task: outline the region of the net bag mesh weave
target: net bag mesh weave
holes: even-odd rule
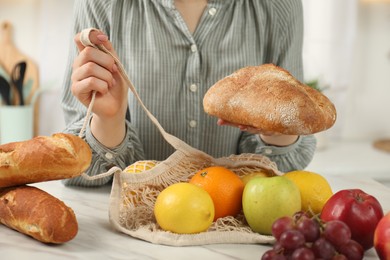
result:
[[[119,170],[115,171],[110,204],[110,223],[118,230],[129,235],[154,243],[177,246],[199,245],[221,243],[273,243],[275,238],[253,232],[246,222],[242,212],[236,217],[229,216],[217,219],[206,232],[195,234],[177,234],[162,230],[158,225],[154,216],[154,204],[159,193],[165,188],[172,184],[179,182],[187,182],[197,171],[210,166],[223,166],[231,170],[239,176],[243,176],[254,171],[264,171],[271,175],[280,175],[274,163],[264,156],[253,154],[244,154],[215,159],[199,151],[192,151],[186,154],[178,150],[167,159],[158,163],[154,168],[141,173],[133,174]]]
[[[90,32],[97,29],[89,28],[82,31],[80,40],[84,46],[91,46],[99,49],[112,56],[118,66],[119,71],[145,112],[161,133],[165,140],[175,148],[175,152],[165,160],[160,162],[152,168],[141,173],[131,174],[117,167],[113,167],[107,172],[94,177],[99,178],[114,174],[110,198],[109,219],[113,227],[119,231],[134,237],[157,244],[176,246],[182,246],[224,243],[274,243],[274,237],[259,234],[252,231],[246,222],[242,212],[236,217],[229,216],[217,219],[207,231],[196,234],[178,234],[162,230],[156,222],[153,211],[155,202],[159,193],[165,188],[172,184],[180,182],[186,182],[199,170],[212,166],[222,166],[231,170],[240,177],[255,171],[263,171],[270,175],[281,175],[274,163],[264,156],[256,154],[247,154],[233,155],[221,158],[215,158],[190,146],[178,138],[166,132],[155,118],[144,105],[137,92],[127,75],[120,61],[102,45],[94,45],[89,38]],[[92,101],[87,112],[87,117],[92,109],[95,93],[93,93]]]

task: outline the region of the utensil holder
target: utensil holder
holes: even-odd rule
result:
[[[23,106],[0,106],[0,143],[3,144],[18,141],[22,141],[30,139],[33,137],[33,106],[29,105]]]
[[[41,91],[37,90],[34,94],[31,100],[30,104],[22,106],[0,106],[0,144],[2,144],[19,141],[24,141],[33,138],[34,134],[34,109],[36,100],[39,95]]]

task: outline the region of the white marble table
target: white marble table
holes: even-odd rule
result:
[[[40,183],[34,185],[62,200],[75,211],[79,225],[79,232],[74,239],[63,245],[46,245],[1,225],[0,226],[0,260],[13,260],[36,259],[42,260],[69,259],[168,259],[188,259],[217,260],[234,259],[257,260],[261,258],[262,253],[268,250],[271,246],[260,245],[224,244],[187,247],[174,247],[157,245],[142,241],[114,231],[110,226],[108,218],[108,207],[110,187],[105,187],[94,189],[64,187],[59,181]],[[359,177],[339,177],[331,175],[326,177],[329,181],[334,191],[349,188],[359,188],[376,197],[381,203],[385,212],[390,211],[390,189],[371,179]],[[372,249],[365,253],[365,259],[378,259],[374,250]]]
[[[326,147],[321,149],[317,149],[313,159],[306,169],[319,173],[330,175],[355,176],[363,177],[368,176],[374,179],[383,182],[387,182],[390,186],[390,154],[379,150],[373,147],[373,141],[361,141],[329,140]]]

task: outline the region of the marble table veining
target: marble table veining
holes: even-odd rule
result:
[[[36,186],[59,198],[75,211],[79,226],[78,234],[73,240],[61,245],[46,245],[0,224],[0,260],[13,260],[36,259],[42,260],[65,259],[146,259],[181,259],[222,260],[229,259],[258,260],[265,251],[270,249],[270,245],[248,244],[218,244],[198,246],[177,247],[158,245],[143,241],[115,231],[110,225],[108,215],[108,210],[110,191],[110,187],[90,188],[66,187],[59,181],[48,182],[33,184]],[[374,196],[380,201],[385,212],[390,212],[390,189],[380,183],[369,178],[360,177],[325,175],[332,187],[333,191],[350,188],[359,188]],[[378,259],[375,251],[371,249],[365,253],[365,259]]]

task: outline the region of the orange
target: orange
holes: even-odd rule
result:
[[[219,218],[229,216],[235,216],[241,211],[242,207],[242,198],[243,190],[245,185],[244,184],[240,177],[230,170],[224,167],[218,166],[212,166],[199,171],[191,178],[189,182],[203,188],[205,190],[209,193],[214,203],[215,211],[214,221]]]

